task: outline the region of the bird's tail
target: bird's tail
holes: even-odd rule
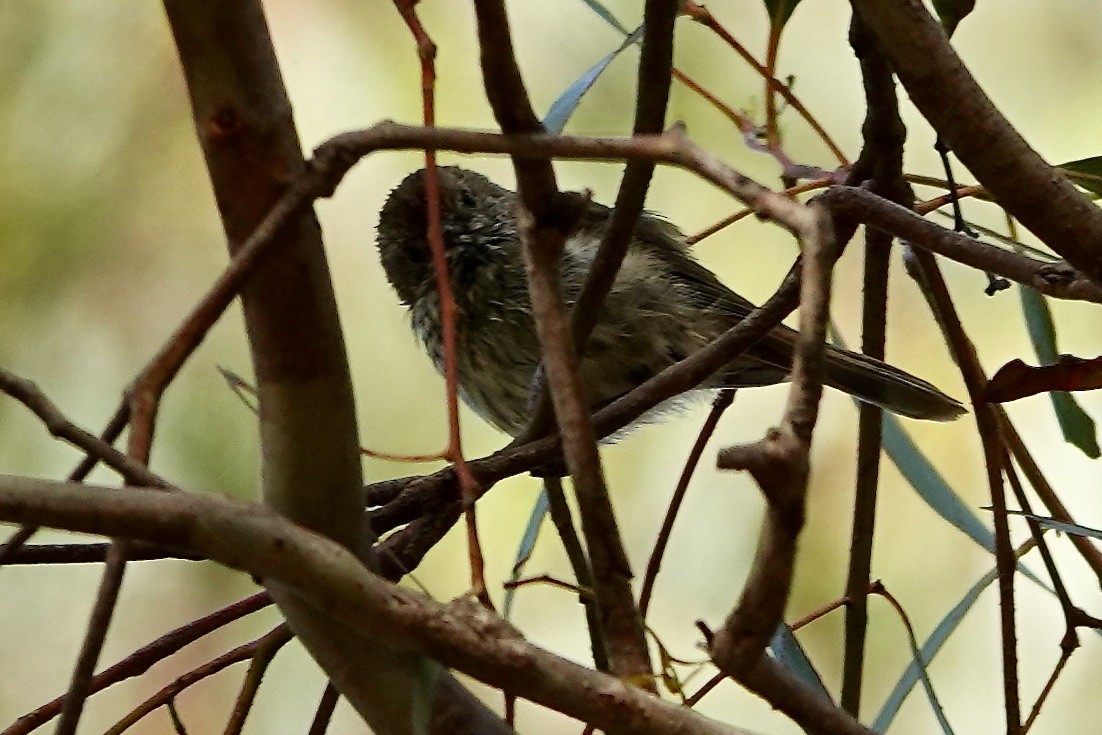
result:
[[[950,421],[966,413],[966,408],[959,402],[929,383],[877,359],[828,345],[826,349],[823,378],[824,384],[899,415],[923,420]],[[770,333],[750,351],[755,358],[789,372],[796,335],[792,330],[782,329]]]
[[[965,406],[929,383],[879,360],[857,353],[828,346],[824,367],[824,383],[847,393],[859,399],[876,405],[897,414],[918,419],[941,421],[954,420],[966,412]]]

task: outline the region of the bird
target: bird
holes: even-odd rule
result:
[[[524,246],[517,218],[518,195],[474,171],[452,166],[437,168],[444,254],[455,303],[456,362],[459,397],[478,414],[514,438],[524,433],[533,412],[533,386],[541,355],[526,280]],[[703,347],[743,319],[756,307],[726,286],[691,254],[679,229],[658,215],[646,211],[638,220],[626,254],[580,360],[579,369],[587,401],[595,408],[620,396]],[[438,371],[445,369],[440,303],[429,242],[424,168],[407,175],[390,194],[380,211],[375,241],[386,278],[409,313],[412,328]],[[823,368],[824,384],[900,415],[916,419],[949,421],[965,413],[964,406],[929,383],[875,358],[827,345]],[[742,355],[715,372],[701,388],[739,388],[779,384],[789,378],[797,331],[779,324]],[[580,202],[581,214],[561,249],[561,293],[568,307],[576,302],[613,209],[587,199]]]

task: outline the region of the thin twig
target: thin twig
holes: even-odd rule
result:
[[[22,546],[7,563],[13,566],[24,565],[100,563],[105,562],[110,543],[86,543],[84,544],[41,544]],[[127,557],[132,561],[160,560],[168,558],[201,561],[202,559],[188,552],[152,544],[133,544]]]
[[[1061,649],[1061,655],[1049,677],[1041,691],[1021,729],[1021,735],[1025,735],[1032,727],[1040,713],[1042,708],[1070,657],[1072,649]]]
[[[841,164],[847,164],[848,160],[840,148],[786,85],[768,73],[766,67],[758,62],[710,13],[707,8],[689,0],[685,5],[685,12],[695,21],[707,26],[714,32],[748,63],[765,80],[771,91],[782,96],[789,105],[801,115],[826,145]]]
[[[261,592],[224,607],[206,616],[197,619],[160,637],[93,677],[89,694],[101,691],[117,683],[143,674],[156,664],[203,636],[232,622],[273,604],[267,593]],[[2,735],[25,735],[38,728],[60,713],[64,697],[58,697],[20,718],[4,731]]]
[[[1015,561],[1006,514],[1005,490],[1003,484],[1003,452],[996,410],[983,399],[987,380],[972,343],[965,332],[934,256],[926,251],[915,251],[913,262],[916,278],[944,334],[967,387],[974,412],[979,438],[983,448],[988,485],[994,514],[996,564],[998,571],[999,604],[1006,730],[1008,735],[1019,735],[1021,724],[1014,587]]]
[[[145,464],[128,456],[105,441],[73,424],[60,410],[34,383],[0,368],[0,390],[19,401],[38,417],[50,434],[71,444],[81,450],[88,456],[94,458],[115,470],[132,484],[169,489],[177,489],[164,479],[149,470]]]
[[[838,217],[877,228],[918,247],[980,270],[1029,286],[1052,297],[1102,303],[1102,288],[1064,262],[1051,263],[985,243],[942,227],[921,217],[912,211],[868,191],[852,187],[834,186],[814,200],[828,207]]]
[[[858,440],[853,522],[845,595],[848,599],[845,620],[844,657],[840,703],[845,710],[859,718],[864,669],[867,621],[867,592],[870,582],[882,443],[883,409],[863,402],[859,407]],[[867,181],[869,189],[893,202],[909,207],[914,196],[902,177],[903,148],[906,138],[906,130],[899,113],[893,73],[886,57],[858,15],[854,14],[850,26],[849,41],[860,64],[867,109],[862,128],[863,148],[845,183],[860,186]],[[881,361],[885,358],[887,324],[888,279],[892,237],[882,230],[865,229],[864,270],[862,300],[862,352]]]
[[[225,735],[239,735],[251,710],[264,675],[277,653],[293,636],[284,624],[274,631],[265,636],[263,643],[256,648],[232,711],[231,716],[224,730]]]
[[[1043,473],[1011,421],[1002,406],[996,406],[995,410],[999,421],[1001,435],[1003,440],[1032,487],[1050,514],[1059,521],[1072,524],[1076,522]],[[1102,553],[1090,538],[1078,535],[1069,535],[1069,539],[1102,585]]]
[[[935,131],[1000,205],[1085,276],[1097,282],[1102,281],[1102,250],[1095,245],[1102,240],[1102,212],[1069,181],[1041,158],[987,96],[953,48],[940,24],[920,0],[854,0],[854,8],[879,38],[910,98]]]
[[[419,650],[442,665],[604,729],[614,728],[640,735],[667,735],[671,730],[706,735],[732,735],[743,732],[653,696],[628,683],[557,656],[527,642],[489,610],[477,604],[443,605],[411,590],[386,582],[366,569],[356,556],[333,540],[309,531],[265,507],[234,501],[213,494],[149,493],[127,488],[87,490],[85,486],[0,476],[0,520],[39,523],[74,531],[111,536],[133,536],[136,540],[165,539],[293,590],[304,599],[325,604],[326,616],[364,635]]]
[[[644,629],[630,589],[631,570],[618,530],[605,483],[579,371],[575,341],[567,321],[559,279],[560,257],[566,238],[581,213],[584,200],[563,198],[559,193],[549,158],[513,158],[520,204],[518,218],[526,255],[529,293],[554,411],[564,442],[564,455],[576,492],[594,580],[598,612],[612,673],[654,690]],[[475,0],[483,76],[488,99],[504,133],[537,133],[543,130],[531,107],[514,54],[503,0]],[[624,249],[635,222],[624,220],[621,224]],[[596,317],[592,313],[578,313],[585,318]]]
[[[236,663],[252,659],[260,652],[273,646],[277,648],[283,645],[293,637],[286,625],[282,623],[266,634],[227,652],[180,677],[141,703],[105,732],[105,735],[120,735],[143,718],[176,697],[180,692]]]
[[[705,446],[714,433],[721,417],[734,401],[735,389],[720,390],[713,402],[713,406],[699,432],[687,459],[672,496],[645,570],[640,597],[640,614],[646,618],[656,579],[672,530],[673,525],[687,492],[688,486],[703,454]]]
[[[443,455],[456,466],[464,504],[463,512],[466,526],[472,592],[484,605],[491,606],[484,574],[485,564],[478,533],[474,500],[477,495],[476,481],[467,467],[463,452],[459,414],[459,385],[456,334],[457,307],[451,286],[441,225],[439,180],[434,149],[425,149],[425,185],[427,236],[432,258],[434,278],[439,301],[448,420],[448,445]],[[426,128],[435,127],[435,59],[437,47],[425,30],[415,11],[416,0],[394,0],[416,43],[421,69],[423,123]]]
[[[560,479],[556,477],[543,478],[544,490],[547,495],[549,514],[557,532],[576,580],[579,587],[591,591],[587,596],[579,595],[579,601],[584,607],[586,621],[595,668],[600,671],[610,672],[606,642],[599,618],[596,599],[593,593],[595,586],[593,574],[576,530]]]
[[[340,696],[338,691],[330,680],[326,685],[309,729],[307,735],[325,735]]]
[[[793,204],[792,222],[805,257],[801,290],[800,331],[795,350],[791,389],[781,425],[756,444],[722,449],[716,464],[723,469],[746,469],[752,474],[767,502],[766,515],[752,569],[737,604],[715,636],[700,624],[713,660],[720,670],[760,696],[810,733],[870,733],[847,713],[799,681],[765,653],[765,647],[782,619],[792,580],[796,543],[804,522],[809,450],[822,390],[821,373],[828,316],[832,269],[842,247],[833,234],[830,216],[824,209]]]
[[[87,697],[91,692],[92,679],[115,608],[124,573],[128,542],[115,538],[108,550],[105,561],[106,566],[104,570],[79,654],[73,669],[68,690],[65,696],[56,730],[56,735],[74,735]]]

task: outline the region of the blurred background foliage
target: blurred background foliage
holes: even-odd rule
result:
[[[157,3],[49,1],[0,3],[0,365],[35,381],[79,424],[96,431],[113,410],[123,389],[226,263],[225,249],[167,25]],[[331,200],[318,203],[353,367],[364,446],[391,453],[433,452],[445,442],[443,386],[416,344],[372,248],[376,213],[390,188],[422,161],[416,153],[382,153],[359,164]],[[964,59],[997,105],[1049,162],[1100,154],[1097,113],[1102,107],[1102,28],[1091,0],[1044,2],[981,3],[953,37]],[[418,64],[410,37],[388,1],[340,0],[308,4],[274,0],[265,5],[304,147],[384,118],[419,121]],[[715,473],[708,453],[675,529],[648,622],[675,655],[700,660],[695,619],[718,624],[741,587],[756,540],[762,502],[748,477]],[[255,419],[224,386],[215,366],[250,373],[238,309],[224,317],[165,396],[153,458],[154,470],[186,487],[253,499],[256,485]],[[64,691],[99,576],[95,567],[0,569],[0,725]],[[993,562],[989,555],[934,516],[885,461],[873,572],[905,606],[922,638]],[[814,451],[812,503],[789,614],[793,620],[837,598],[843,590],[852,498],[856,413],[846,397],[829,394]],[[795,92],[851,157],[857,156],[864,107],[856,62],[846,42],[850,8],[841,0],[820,0],[799,6],[782,39],[778,77],[793,75]],[[249,580],[208,563],[132,563],[100,668],[174,627],[254,590]],[[633,565],[641,572],[674,484],[708,405],[700,404],[605,449],[606,468]],[[536,2],[510,2],[517,53],[537,111],[542,111],[622,38],[579,0]],[[930,669],[948,716],[959,732],[990,731],[1001,709],[996,599],[990,590]],[[494,127],[482,90],[469,4],[428,0],[418,10],[438,46],[438,122],[447,126]],[[696,246],[700,257],[737,291],[759,301],[771,292],[793,256],[793,244],[778,230],[747,220]],[[1098,467],[1062,440],[1047,397],[1034,397],[1008,408],[1078,520],[1099,526]],[[963,398],[965,393],[921,297],[902,272],[896,255],[887,346],[890,360]],[[947,263],[949,282],[988,373],[1013,357],[1032,355],[1015,294],[984,297],[982,275]],[[178,674],[269,628],[278,618],[270,610],[200,641],[139,679],[92,697],[83,730],[95,733]],[[680,20],[676,64],[729,105],[763,116],[762,83],[708,29]],[[275,660],[246,732],[304,732],[323,687],[322,677],[294,643]],[[0,472],[61,478],[78,458],[11,400],[0,400]],[[1102,711],[1095,692],[1101,641],[1089,632],[1033,732],[1095,733]],[[988,505],[979,444],[969,418],[948,426],[907,424],[922,449],[972,508]],[[588,660],[581,609],[568,593],[531,586],[518,595],[513,618],[533,641],[571,657]],[[728,122],[698,96],[675,84],[668,118],[685,121],[692,138],[761,182],[776,187],[779,167],[770,157],[749,151]],[[490,582],[506,578],[538,485],[522,476],[499,486],[479,508]],[[1030,702],[1057,658],[1063,618],[1054,599],[1023,582],[1018,594],[1023,693]],[[568,125],[567,132],[621,136],[631,129],[636,51],[629,48],[597,83]],[[691,233],[736,210],[730,199],[684,172],[662,169],[647,204]],[[872,600],[865,716],[874,713],[910,657],[895,614]],[[754,440],[780,417],[784,387],[745,391],[724,419],[714,445]],[[185,692],[177,704],[192,732],[216,731],[225,724],[241,668]],[[725,683],[699,708],[762,733],[792,733],[795,728],[760,701]],[[468,578],[461,537],[456,534],[431,554],[416,576],[438,599],[464,593]],[[1053,303],[1062,351],[1088,356],[1100,352],[1098,309],[1084,304]],[[709,8],[760,59],[769,25],[760,0],[732,0]],[[839,683],[842,618],[838,612],[798,634],[829,686]],[[837,270],[836,318],[849,343],[857,343],[861,258],[853,246]],[[620,166],[563,162],[557,166],[563,188],[590,188],[599,202],[614,199]],[[782,118],[785,150],[794,160],[831,169],[836,162],[802,122],[789,111]],[[930,129],[907,104],[907,172],[941,176]],[[1096,610],[1102,596],[1063,539],[1056,554],[1081,606]],[[504,445],[506,438],[464,412],[466,455],[480,456]],[[575,733],[578,725],[521,703],[518,724],[528,732]],[[528,570],[571,577],[556,539],[544,533]],[[929,732],[934,720],[918,693],[908,701],[892,733]],[[507,160],[463,158],[461,162],[511,186]],[[367,481],[430,469],[366,460]],[[998,210],[967,201],[967,217],[998,230],[1004,226]],[[639,23],[639,2],[610,0],[606,4],[629,29]],[[330,732],[363,731],[342,707]],[[133,731],[166,732],[167,716],[161,711]],[[1098,395],[1084,394],[1081,403],[1096,417],[1102,408]]]

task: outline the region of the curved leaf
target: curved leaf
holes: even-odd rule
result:
[[[796,6],[799,4],[800,0],[763,0],[763,2],[769,17],[771,26],[775,31],[783,28],[791,16]]]
[[[1063,169],[1066,175],[1077,185],[1097,195],[1102,196],[1102,156],[1095,156],[1065,163],[1059,164],[1058,168]]]
[[[883,732],[890,726],[905,699],[923,674],[923,665],[928,666],[935,656],[983,591],[997,578],[997,571],[993,568],[971,587],[962,598],[942,619],[931,634],[917,651],[917,655],[908,666],[888,697],[871,726],[874,731]]]
[[[602,3],[597,0],[581,0],[600,17],[621,33],[628,36],[628,31]]]
[[[951,487],[923,454],[919,450],[894,416],[885,413],[883,422],[882,439],[885,452],[923,501],[945,520],[956,527],[989,552],[994,553],[995,544],[993,533]]]
[[[601,59],[570,85],[552,104],[543,122],[544,127],[551,133],[561,133],[570,117],[576,109],[582,98],[611,63],[624,49],[638,41],[641,36],[642,30],[641,26],[634,31],[628,34],[620,46]]]
[[[1047,301],[1044,296],[1033,289],[1021,286],[1019,293],[1028,333],[1036,355],[1041,364],[1055,364],[1060,356],[1057,348],[1055,327]],[[1070,394],[1065,392],[1050,392],[1050,396],[1059,425],[1066,441],[1080,449],[1088,458],[1097,459],[1102,455],[1098,442],[1095,423]]]
[[[546,491],[541,489],[532,510],[518,549],[509,582],[516,582],[519,578],[524,566],[531,556],[543,521],[548,512],[549,504]],[[509,619],[515,595],[516,588],[510,586],[505,589],[503,608],[503,618]]]
[[[948,36],[952,36],[958,25],[974,8],[975,0],[933,0],[934,8]]]
[[[1092,528],[1078,524],[1063,522],[1051,517],[1041,516],[1020,511],[1011,511],[1007,510],[1008,514],[1021,516],[1037,522],[1040,526],[1060,532],[1074,535],[1094,538],[1102,540],[1102,530]]]
[[[818,673],[810,661],[802,647],[787,625],[780,623],[768,645],[769,650],[777,661],[792,674],[810,688],[822,694],[827,700],[832,701],[830,694]]]

